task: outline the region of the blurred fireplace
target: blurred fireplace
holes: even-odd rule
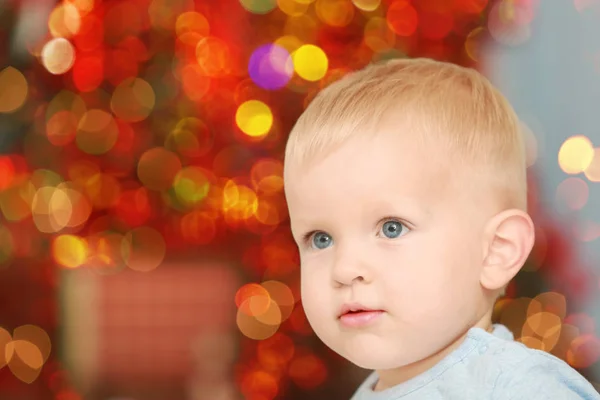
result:
[[[234,297],[239,284],[238,277],[232,268],[218,263],[166,263],[151,272],[142,273],[126,269],[113,275],[101,275],[89,269],[64,271],[61,294],[62,356],[77,385],[85,394],[85,399],[113,399],[151,400],[155,399],[184,400],[227,400],[236,398],[231,370],[237,356],[237,335]]]

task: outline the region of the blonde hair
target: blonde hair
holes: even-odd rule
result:
[[[409,124],[414,130],[396,133],[414,135],[417,140],[429,140],[427,144],[445,145],[448,153],[454,157],[453,161],[467,165],[471,171],[484,171],[492,173],[485,178],[500,190],[505,198],[504,206],[526,209],[526,167],[524,143],[517,115],[502,94],[478,71],[449,63],[421,58],[411,59],[397,59],[370,65],[363,69],[349,74],[325,88],[315,97],[298,120],[291,132],[287,143],[285,156],[286,162],[306,163],[335,149],[356,135],[377,134],[378,124],[385,116],[392,115]]]

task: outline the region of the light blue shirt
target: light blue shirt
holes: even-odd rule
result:
[[[514,341],[512,333],[502,325],[494,325],[493,335],[480,328],[470,329],[465,340],[459,347],[428,371],[404,383],[376,393],[372,389],[379,378],[376,373],[371,374],[358,389],[351,400],[520,400],[600,400],[600,395],[588,381],[575,370],[562,360],[546,352],[531,349],[519,342]]]

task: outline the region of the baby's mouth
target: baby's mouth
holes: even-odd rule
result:
[[[385,311],[380,309],[368,307],[358,303],[347,303],[342,306],[340,311],[338,314],[338,320],[345,326],[353,328],[363,327],[375,322],[379,317],[385,313]]]

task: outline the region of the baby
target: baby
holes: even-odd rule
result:
[[[600,399],[593,386],[566,363],[545,352],[530,349],[515,341],[506,327],[491,324],[492,309],[497,298],[526,261],[534,243],[534,226],[528,214],[525,153],[518,118],[506,99],[477,71],[450,64],[426,59],[402,59],[369,66],[328,86],[312,101],[291,132],[286,150],[284,180],[292,230],[300,252],[302,299],[307,318],[317,335],[327,346],[359,367],[376,370],[356,391],[353,400],[428,399],[524,399]]]

